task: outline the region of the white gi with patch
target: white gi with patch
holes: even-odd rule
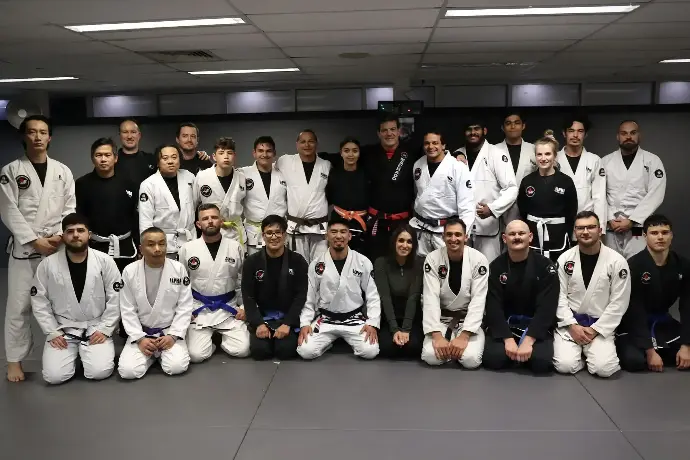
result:
[[[666,187],[666,173],[661,159],[655,154],[639,148],[629,169],[625,166],[620,149],[602,158],[602,164],[606,171],[606,192],[608,208],[608,216],[604,218],[608,221],[619,217],[631,220],[635,229],[622,233],[616,233],[609,229],[606,235],[606,245],[614,249],[627,259],[645,249],[646,241],[642,233],[642,225],[647,218],[657,210],[664,200]]]
[[[515,173],[518,190],[523,179],[528,175],[538,169],[536,162],[535,144],[527,142],[522,139],[520,147],[520,154],[516,173]],[[520,219],[520,213],[516,202],[504,215],[503,220],[504,224],[506,225],[512,221]],[[505,140],[495,146],[497,149],[501,149],[508,157],[510,160],[510,156],[506,141]]]
[[[63,383],[74,376],[77,357],[81,359],[84,369],[84,376],[88,379],[98,380],[107,378],[113,373],[115,350],[111,337],[120,317],[119,295],[121,278],[118,267],[112,258],[106,254],[92,249],[88,249],[86,277],[80,301],[77,301],[65,251],[61,251],[44,259],[38,266],[31,292],[31,302],[34,315],[48,342],[63,335],[68,344],[67,349],[57,349],[46,343],[43,350],[43,377],[46,382],[53,384]],[[108,337],[103,344],[89,345],[89,336],[98,331]]]
[[[123,287],[120,292],[120,306],[122,321],[128,336],[119,361],[118,372],[123,379],[142,378],[155,360],[160,359],[161,367],[166,374],[173,375],[185,372],[189,366],[190,358],[184,338],[190,325],[193,302],[189,278],[185,266],[174,260],[166,259],[162,271],[160,282],[153,305],[148,301],[145,268],[145,261],[141,259],[125,267],[122,274]],[[142,327],[163,329],[155,337],[170,335],[180,337],[171,348],[148,357],[141,352],[136,342],[150,334],[145,333]]]
[[[242,309],[241,288],[241,269],[244,257],[244,250],[236,240],[226,236],[222,238],[215,260],[213,259],[205,241],[201,238],[185,244],[179,252],[180,263],[186,264],[191,282],[192,290],[207,298],[234,292],[234,297],[225,303],[236,310]],[[210,358],[215,350],[212,340],[213,333],[218,332],[222,335],[221,348],[231,356],[242,358],[249,356],[250,335],[246,323],[236,319],[232,313],[222,309],[212,311],[207,308],[200,311],[197,316],[193,318],[187,333],[187,345],[192,363],[198,363]],[[204,303],[194,298],[194,311],[203,307]]]
[[[196,210],[200,204],[211,203],[216,205],[220,210],[221,219],[224,223],[222,230],[223,235],[238,240],[243,247],[246,243],[246,233],[242,223],[243,203],[246,193],[245,175],[241,170],[234,170],[232,180],[226,193],[217,175],[215,166],[198,172],[194,182],[194,209]]]
[[[140,233],[153,226],[160,228],[165,232],[167,241],[167,253],[172,256],[176,255],[183,244],[196,238],[195,215],[195,208],[193,190],[195,178],[193,174],[186,170],[182,169],[177,172],[177,179],[180,205],[179,208],[162,175],[158,172],[143,181],[139,190],[139,227]]]
[[[583,147],[581,157],[577,166],[577,171],[573,172],[564,149],[559,150],[557,157],[557,166],[559,170],[572,178],[577,190],[578,200],[578,212],[587,211],[593,211],[599,218],[602,230],[606,232],[607,201],[606,203],[606,171],[600,157],[588,151]]]
[[[367,359],[374,359],[379,354],[379,344],[364,341],[364,333],[360,331],[366,324],[378,329],[380,325],[381,308],[379,294],[372,274],[373,266],[367,257],[349,248],[348,253],[341,275],[337,270],[329,251],[320,255],[309,266],[308,278],[309,282],[307,300],[300,316],[300,327],[311,326],[313,332],[302,345],[297,347],[298,354],[305,359],[316,359],[329,349],[337,338],[342,337],[353,349],[355,356]],[[338,319],[329,318],[324,312],[329,312],[344,316]],[[363,307],[364,311],[347,315]]]
[[[486,257],[475,249],[465,246],[463,254],[461,287],[457,295],[449,287],[450,265],[446,247],[437,249],[425,257],[422,302],[422,325],[425,336],[423,344],[421,359],[431,365],[443,364],[436,356],[433,347],[431,333],[440,332],[450,340],[455,339],[463,330],[472,333],[468,345],[459,361],[464,368],[473,369],[481,365],[485,341],[485,336],[481,327],[488,289],[488,262]],[[458,318],[443,315],[442,310],[457,312]]]
[[[8,263],[8,289],[5,318],[5,349],[8,362],[21,362],[29,355],[33,343],[30,325],[31,306],[30,293],[35,272],[42,256],[33,249],[30,242],[42,237],[49,237],[62,234],[61,226],[62,218],[76,210],[75,186],[73,176],[69,168],[58,161],[48,158],[45,185],[42,185],[38,174],[28,158],[24,157],[5,165],[0,172],[0,216],[11,234],[7,249],[10,255]]]
[[[414,165],[414,173],[416,197],[414,204],[414,213],[422,218],[437,221],[445,220],[450,217],[456,216],[462,219],[465,223],[469,232],[472,228],[475,218],[475,205],[473,193],[473,185],[470,170],[464,163],[458,161],[447,153],[432,176],[429,175],[428,161],[426,156],[417,160]],[[416,216],[409,221],[411,226],[419,230],[418,235],[419,241],[418,256],[424,257],[433,250],[445,246],[443,239],[443,226],[426,223]]]
[[[278,215],[284,218],[287,212],[287,184],[280,172],[274,167],[271,172],[270,192],[268,197],[260,174],[255,162],[254,164],[240,169],[244,174],[246,179],[246,195],[244,205],[244,224],[247,236],[247,247],[249,255],[259,251],[264,245],[261,230],[261,221],[269,215]]]
[[[469,233],[471,234],[473,247],[485,255],[488,261],[495,259],[501,252],[501,217],[515,204],[518,194],[518,188],[511,160],[508,153],[492,145],[487,141],[485,141],[471,169],[474,192],[475,205],[481,202],[487,205],[491,212],[490,216],[483,219],[476,215],[473,227]],[[465,147],[456,151],[466,156]]]
[[[597,263],[587,289],[584,284],[580,260],[580,248],[576,246],[563,253],[558,260],[558,272],[560,284],[560,291],[557,312],[557,328],[554,334],[554,365],[557,372],[574,374],[584,367],[582,356],[584,353],[588,371],[601,377],[609,377],[620,369],[614,341],[615,331],[628,307],[631,292],[630,273],[627,261],[618,253],[602,244]],[[567,326],[578,323],[574,314],[585,314],[596,320],[591,326],[598,334],[588,345],[580,346],[572,339]]]
[[[290,249],[301,254],[308,263],[315,259],[327,250],[327,244],[324,238],[328,213],[328,205],[325,192],[331,165],[329,161],[316,157],[314,168],[309,183],[307,180],[299,154],[282,155],[277,161],[275,166],[281,173],[287,185],[287,207],[288,232],[289,236],[288,243]],[[314,225],[301,225],[293,219],[315,219],[324,221]]]

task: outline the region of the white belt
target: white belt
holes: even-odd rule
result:
[[[96,242],[101,243],[109,243],[108,251],[108,255],[114,258],[121,258],[120,249],[120,242],[130,237],[132,232],[128,232],[122,235],[114,235],[112,234],[107,237],[100,236],[94,233],[91,234],[91,239]],[[135,247],[134,254],[131,258],[136,257],[136,249]],[[134,242],[133,245],[134,248]]]
[[[537,230],[540,247],[544,256],[548,258],[549,256],[549,250],[544,250],[544,242],[548,242],[551,240],[549,238],[548,225],[557,224],[565,224],[565,217],[550,217],[542,218],[531,215],[527,215],[527,220],[535,223],[537,227]]]

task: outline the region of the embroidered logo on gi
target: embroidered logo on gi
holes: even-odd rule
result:
[[[289,268],[288,270],[288,274],[290,275],[294,275],[294,272],[292,268]]]
[[[130,190],[125,190],[126,193],[129,198],[132,198],[133,194]]]
[[[320,173],[321,178],[323,179],[327,179],[328,177],[328,175],[322,172],[323,173]]]
[[[586,167],[586,171],[588,174],[592,172],[592,169],[588,167]],[[599,170],[599,174],[602,175],[602,173],[604,170],[604,168],[602,168]]]
[[[325,270],[325,264],[322,262],[318,262],[315,266],[315,270],[316,274],[320,276],[323,275],[323,274]]]
[[[599,172],[599,176],[604,177],[605,177],[606,173],[605,172],[605,168],[601,167],[603,168],[600,168]]]
[[[122,288],[124,285],[124,283],[122,282],[114,282],[113,285],[113,289],[117,292],[119,292]]]
[[[448,270],[446,266],[445,265],[441,265],[438,269],[438,275],[441,279],[445,279],[448,273]]]
[[[282,180],[280,181],[280,185],[287,187],[286,181]]]
[[[240,184],[239,187],[241,191],[245,191],[245,187],[244,186]]]
[[[568,275],[572,275],[573,273],[575,264],[574,261],[567,261],[564,266],[565,271]]]
[[[644,168],[647,173],[649,172],[649,166],[645,165],[644,164]]]
[[[230,257],[226,257],[225,260],[226,263],[235,264],[236,260],[235,259]]]
[[[429,273],[429,271],[430,273],[432,269],[431,267],[428,263],[425,263],[424,268],[425,272]]]
[[[148,195],[145,193],[141,193],[139,198],[140,202],[147,202],[148,200]]]
[[[451,185],[453,182],[453,178],[451,176],[447,176],[448,181]]]
[[[421,168],[415,168],[414,173],[414,180],[416,181],[420,179],[421,175]]]
[[[212,192],[212,191],[211,187],[207,185],[203,185],[200,189],[200,192],[202,196],[207,197],[211,196]]]
[[[479,275],[485,275],[487,272],[487,268],[484,266],[480,266],[478,270]]]
[[[565,189],[560,187],[555,187],[554,189],[555,193],[559,194],[564,195]]]
[[[503,274],[499,275],[499,282],[504,285],[508,283],[507,282],[508,278],[507,273],[501,273]]]
[[[552,264],[547,267],[547,272],[550,274],[556,274],[557,272],[557,266],[556,264]]]
[[[199,268],[200,264],[200,260],[198,257],[194,256],[189,259],[187,263],[189,269],[193,270],[197,270]]]
[[[263,270],[260,269],[255,272],[255,279],[260,282],[264,280],[265,274],[264,270]]]
[[[471,180],[467,180],[466,183],[466,188],[471,189],[472,187],[472,185]]]
[[[622,279],[626,279],[628,275],[628,271],[625,269],[621,269],[619,273],[619,277]]]
[[[502,157],[502,161],[507,163],[508,161],[508,159],[506,155],[503,155]]]
[[[401,152],[400,157],[401,155],[401,159],[406,160],[408,156],[407,152]]]
[[[654,173],[655,177],[659,178],[663,178],[664,174],[662,170],[661,169],[657,169]]]
[[[246,181],[246,189],[248,190],[252,190],[254,186],[254,182],[253,179],[249,178],[247,178]]]
[[[183,279],[183,285],[185,286],[189,286],[191,282],[189,277],[185,276]]]
[[[362,272],[355,269],[353,269],[353,275],[361,277],[362,276]]]
[[[16,180],[18,188],[22,190],[28,189],[31,183],[31,181],[29,177],[25,175],[21,175],[16,177]]]
[[[641,277],[641,280],[643,284],[649,284],[649,283],[651,280],[651,274],[648,272],[644,272]]]
[[[183,281],[183,279],[181,278],[170,278],[170,283],[173,285],[181,285]]]
[[[37,295],[37,288],[34,286],[32,286],[30,290],[30,295],[33,296]]]
[[[4,175],[3,175],[1,176],[0,177],[0,184],[1,184],[5,185],[9,183],[9,179],[8,176]]]
[[[528,186],[525,191],[528,198],[529,197],[533,197],[535,194],[535,188],[532,186]]]

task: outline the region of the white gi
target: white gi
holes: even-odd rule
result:
[[[432,366],[444,363],[437,359],[433,347],[431,333],[440,332],[449,340],[456,338],[463,330],[472,333],[468,345],[459,361],[464,368],[473,369],[481,365],[485,341],[485,336],[481,327],[488,289],[488,270],[489,264],[486,257],[475,249],[465,246],[463,254],[461,288],[457,295],[449,288],[450,266],[446,247],[438,249],[426,256],[424,267],[422,306],[424,339],[421,359]],[[457,312],[459,317],[455,319],[442,314],[442,310]]]
[[[161,274],[160,283],[153,305],[148,301],[145,268],[145,261],[141,259],[125,267],[122,274],[122,288],[120,294],[120,306],[122,321],[128,336],[119,360],[118,372],[123,379],[142,378],[155,360],[160,358],[161,366],[166,374],[173,375],[185,372],[189,365],[190,359],[186,343],[183,339],[190,324],[193,302],[189,278],[185,266],[174,260],[166,259]],[[181,338],[171,348],[148,357],[140,351],[137,341],[147,336],[159,337],[167,334]],[[159,333],[144,332],[143,327],[161,329]]]
[[[329,349],[337,338],[342,337],[353,349],[354,355],[366,359],[373,359],[379,354],[379,343],[372,344],[364,339],[364,333],[360,332],[364,325],[369,325],[379,329],[381,312],[380,300],[376,285],[372,276],[373,266],[367,257],[349,248],[348,253],[341,275],[337,269],[328,250],[310,263],[308,276],[309,282],[307,300],[300,316],[300,327],[311,326],[313,332],[302,345],[297,347],[298,354],[304,359],[316,359]],[[339,318],[328,317],[324,311],[344,316]],[[363,311],[350,315],[346,313],[357,311],[363,307]]]
[[[433,250],[445,246],[443,239],[443,225],[439,222],[453,216],[457,216],[465,222],[469,233],[472,228],[475,217],[475,204],[473,194],[471,174],[467,166],[447,153],[432,176],[429,175],[428,161],[426,156],[419,158],[414,165],[414,173],[416,197],[414,204],[415,217],[410,220],[410,225],[418,230],[418,256],[424,257]],[[417,216],[434,222],[438,225],[423,221]]]
[[[81,359],[84,369],[84,376],[88,379],[98,380],[107,378],[113,373],[115,350],[111,337],[120,317],[119,295],[121,278],[118,267],[112,258],[106,254],[96,250],[88,249],[86,277],[80,301],[77,301],[65,251],[60,251],[44,259],[38,266],[31,293],[31,302],[35,318],[47,337],[47,342],[63,335],[68,344],[67,349],[56,349],[46,342],[43,351],[43,377],[46,382],[53,384],[63,383],[74,376],[77,356]],[[89,336],[98,331],[108,337],[105,343],[94,345],[89,345]]]
[[[536,156],[534,144],[527,142],[523,139],[521,142],[521,149],[516,174],[516,182],[518,186],[518,191],[522,180],[528,175],[538,169],[536,162]],[[504,224],[506,225],[512,221],[520,218],[519,210],[516,202],[504,215],[503,220]],[[500,143],[496,144],[496,148],[501,149],[510,159],[510,156],[506,141],[505,140]]]
[[[316,161],[310,181],[308,183],[299,154],[282,155],[277,161],[275,166],[281,173],[287,185],[287,201],[288,209],[287,213],[289,241],[289,248],[301,254],[309,263],[327,250],[327,244],[324,238],[328,213],[328,205],[325,192],[331,165],[329,161],[316,157]],[[293,219],[317,219],[324,221],[316,225],[299,225]]]
[[[587,211],[592,211],[598,216],[601,225],[602,231],[606,232],[607,201],[606,203],[606,173],[600,157],[588,151],[583,147],[582,153],[577,167],[577,171],[573,172],[564,149],[559,150],[557,157],[557,166],[561,171],[572,178],[577,190],[578,200],[578,212]]]
[[[475,205],[483,201],[491,211],[492,215],[484,219],[476,217],[471,232],[473,247],[485,255],[489,262],[495,259],[501,252],[501,218],[514,204],[518,195],[518,187],[509,154],[487,142],[485,141],[471,169],[474,192]],[[466,156],[465,147],[456,150]]]
[[[271,172],[270,193],[268,197],[256,163],[239,169],[244,173],[246,180],[246,195],[244,205],[244,222],[247,238],[247,247],[249,256],[258,251],[265,245],[261,234],[261,222],[267,215],[278,215],[284,218],[287,212],[287,185],[281,173],[274,167]]]
[[[233,173],[233,178],[226,193],[217,175],[215,167],[211,167],[198,172],[194,181],[194,211],[200,204],[209,203],[215,204],[220,210],[220,215],[223,222],[229,223],[229,228],[223,227],[221,233],[239,241],[243,247],[246,243],[246,233],[242,223],[243,203],[246,194],[245,177],[242,171],[236,169]]]
[[[560,292],[557,313],[557,328],[554,334],[554,366],[557,371],[563,373],[576,373],[584,367],[582,356],[584,352],[588,371],[601,377],[609,377],[620,369],[614,341],[615,337],[614,333],[628,307],[631,292],[630,273],[627,261],[618,253],[602,244],[598,259],[591,279],[586,289],[584,284],[580,260],[580,248],[576,246],[563,253],[558,259],[558,271],[560,283]],[[571,339],[567,326],[578,323],[573,314],[585,314],[595,321],[591,326],[598,334],[589,345],[580,346]]]
[[[634,229],[623,233],[616,233],[609,229],[606,235],[606,245],[614,249],[627,259],[643,250],[646,246],[646,241],[642,234],[642,225],[647,218],[657,210],[664,200],[666,185],[666,173],[661,159],[655,154],[639,148],[629,170],[625,167],[620,149],[602,158],[602,164],[606,171],[606,191],[608,211],[607,221],[620,217],[627,218],[634,222]]]
[[[32,336],[30,326],[31,305],[30,294],[34,275],[41,258],[29,243],[41,237],[49,237],[62,234],[61,226],[62,218],[76,210],[75,186],[73,176],[69,168],[58,161],[48,158],[45,185],[42,185],[38,174],[28,158],[24,157],[5,165],[0,172],[0,214],[3,222],[12,234],[8,246],[9,259],[8,266],[8,290],[5,319],[5,349],[8,362],[22,362],[29,354],[32,347]]]
[[[172,256],[176,256],[181,246],[186,242],[196,238],[195,215],[195,205],[193,191],[195,176],[187,170],[181,169],[177,173],[178,190],[180,202],[179,208],[162,175],[157,172],[142,182],[139,191],[139,227],[140,233],[153,226],[160,228],[166,233],[167,245],[167,253]]]
[[[186,264],[191,282],[192,290],[212,301],[221,299],[209,298],[229,294],[234,295],[233,299],[223,302],[236,310],[242,309],[241,290],[241,269],[244,257],[244,248],[235,240],[226,235],[221,241],[215,260],[213,259],[205,241],[201,238],[185,244],[180,250],[179,259],[181,263]],[[193,318],[187,333],[187,345],[192,363],[198,363],[210,358],[215,350],[212,340],[213,333],[217,331],[222,335],[221,348],[231,356],[242,358],[249,356],[250,335],[246,323],[236,319],[232,313],[220,308],[214,311],[208,308],[202,309],[205,302],[194,299],[194,311],[200,310],[197,316]]]

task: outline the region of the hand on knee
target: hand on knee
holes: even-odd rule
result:
[[[440,360],[436,356],[434,352],[433,347],[424,347],[422,351],[421,359],[426,363],[433,366],[438,366],[444,363]]]
[[[366,343],[354,350],[354,354],[359,357],[365,359],[374,359],[379,353],[379,347],[377,343],[375,344]]]

